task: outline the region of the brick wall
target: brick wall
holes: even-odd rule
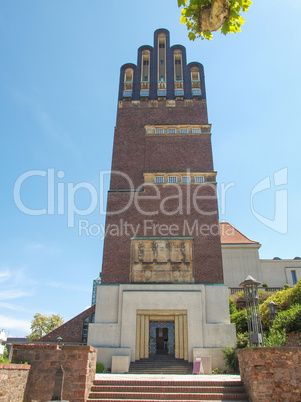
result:
[[[65,323],[56,329],[39,339],[38,342],[53,342],[57,343],[57,338],[61,336],[63,344],[64,343],[68,342],[73,343],[82,343],[83,339],[83,327],[84,321],[88,316],[90,324],[92,321],[92,316],[95,312],[95,305],[92,306]]]
[[[10,401],[19,402],[23,402],[24,394],[29,373],[30,365],[20,364],[10,364],[0,363],[0,402],[12,402]]]
[[[87,398],[93,381],[95,377],[96,361],[97,352],[95,348],[88,346],[80,346],[36,345],[31,344],[27,345],[14,345],[13,362],[26,361],[31,365],[31,369],[28,378],[24,401],[29,402],[33,400],[38,400],[42,402],[51,400],[53,394],[55,379],[55,373],[61,365],[64,373],[63,394],[63,399],[72,402],[85,402]]]
[[[199,213],[197,209],[192,206],[193,193],[198,186],[180,186],[182,203],[181,212],[173,213],[179,207],[179,190],[174,186],[160,186],[159,199],[142,199],[142,197],[152,196],[156,195],[152,186],[145,186],[144,193],[110,192],[108,197],[107,212],[125,208],[132,195],[141,199],[138,204],[141,210],[147,212],[143,214],[139,212],[134,201],[123,212],[116,215],[107,215],[106,222],[106,237],[104,243],[103,265],[102,272],[102,283],[106,284],[113,283],[129,283],[130,277],[130,247],[131,237],[194,237],[194,271],[195,283],[214,284],[223,283],[223,275],[217,206],[217,202],[214,192],[214,187],[203,185],[197,195],[204,196],[197,202],[198,208],[205,213]],[[160,210],[160,204],[163,199],[168,199],[163,207],[171,214],[167,214]],[[127,231],[124,224],[128,224]],[[132,229],[136,230],[135,234]]]
[[[301,400],[301,349],[296,347],[270,348],[254,348],[239,349],[238,355],[241,377],[251,402],[262,402],[279,401],[296,402]]]
[[[177,125],[186,124],[197,125],[208,124],[206,102],[202,100],[194,100],[190,107],[183,101],[175,101],[175,107],[168,107],[164,101],[158,102],[157,107],[149,107],[150,102],[140,102],[139,106],[134,106],[132,102],[122,102],[122,108],[118,108],[117,115],[117,122],[114,137],[112,171],[120,171],[128,175],[131,179],[135,189],[143,183],[143,173],[148,170],[159,171],[163,168],[165,170],[183,172],[188,168],[198,171],[208,171],[213,170],[210,135],[173,135],[149,136],[145,135],[145,125]],[[127,183],[118,175],[111,175],[111,189],[124,189]],[[184,155],[181,148],[186,150]]]

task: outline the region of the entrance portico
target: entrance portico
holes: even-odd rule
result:
[[[139,360],[141,358],[147,358],[151,355],[159,353],[165,350],[170,355],[174,354],[175,358],[180,358],[188,361],[188,341],[187,318],[187,310],[137,310],[136,335],[135,360]]]

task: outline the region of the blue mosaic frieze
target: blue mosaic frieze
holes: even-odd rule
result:
[[[175,351],[175,339],[174,322],[166,321],[155,322],[151,321],[149,327],[149,355],[154,355],[157,353],[156,346],[156,329],[159,328],[168,328],[168,342],[167,346],[169,355],[174,355]]]

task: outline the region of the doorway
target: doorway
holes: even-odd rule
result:
[[[156,328],[156,353],[157,355],[168,354],[168,328]]]

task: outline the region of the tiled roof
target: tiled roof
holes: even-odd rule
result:
[[[220,226],[221,244],[259,244],[259,242],[253,241],[248,238],[230,224],[231,223],[225,222],[220,222]]]

